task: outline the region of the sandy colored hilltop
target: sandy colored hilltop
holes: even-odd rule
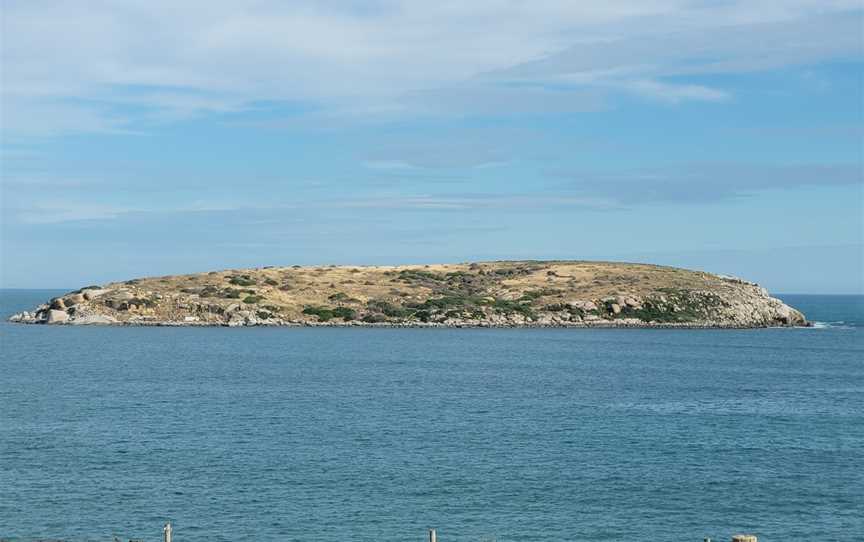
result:
[[[10,320],[22,323],[176,325],[333,325],[470,326],[508,327],[515,326],[644,326],[747,327],[807,325],[804,316],[755,284],[740,279],[696,271],[645,264],[574,261],[503,261],[474,263],[391,266],[300,266],[229,270],[195,274],[134,279],[100,286],[89,286],[51,300],[33,310],[14,315]]]

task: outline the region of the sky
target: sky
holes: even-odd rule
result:
[[[749,278],[778,293],[864,293],[864,15],[861,2],[840,0],[420,1],[169,1],[121,0],[79,3],[44,0],[3,1],[0,95],[0,288],[72,288],[134,277],[273,265],[396,264],[512,259],[622,260],[680,266]]]

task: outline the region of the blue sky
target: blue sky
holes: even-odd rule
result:
[[[180,2],[3,2],[0,282],[3,287],[70,287],[135,277],[266,265],[419,263],[501,259],[597,259],[653,262],[745,276],[777,292],[864,293],[864,50],[860,2],[820,0],[768,1],[511,2],[502,0],[467,2],[227,2],[193,0]]]

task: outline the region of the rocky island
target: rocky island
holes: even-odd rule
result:
[[[57,324],[272,326],[571,327],[695,327],[738,328],[808,325],[803,314],[769,295],[763,287],[738,278],[676,268],[644,264],[576,261],[500,261],[456,264],[388,266],[295,266],[217,271],[196,274],[135,279],[99,286],[88,286],[50,300],[33,310],[12,315],[11,322]]]

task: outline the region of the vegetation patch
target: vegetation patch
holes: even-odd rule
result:
[[[308,306],[303,309],[302,313],[304,314],[316,316],[318,317],[319,321],[325,322],[331,320],[334,316],[333,310],[327,307],[319,306]]]
[[[415,311],[415,310],[393,304],[384,300],[370,300],[367,304],[367,309],[375,313],[379,313],[384,316],[392,318],[409,318]]]
[[[492,306],[498,312],[508,314],[520,314],[526,317],[532,318],[534,317],[534,313],[530,305],[524,304],[523,302],[503,299],[496,299]]]
[[[343,292],[338,292],[327,297],[331,301],[339,303],[359,303],[359,300],[351,297]]]
[[[214,297],[219,294],[219,290],[216,286],[208,285],[203,288],[199,294],[199,296],[204,297]]]
[[[250,286],[254,285],[258,282],[249,275],[235,275],[230,278],[228,282],[231,284],[239,286]]]
[[[229,288],[223,290],[221,295],[223,298],[234,299],[239,299],[244,292],[242,290]]]
[[[436,273],[423,270],[408,269],[398,272],[398,280],[409,283],[420,282],[441,282],[446,280],[446,276]]]
[[[367,313],[360,319],[364,322],[369,323],[383,323],[388,321],[386,317],[382,314],[374,313]]]
[[[356,312],[354,309],[347,307],[341,306],[333,309],[332,313],[334,317],[341,318],[346,321],[354,320],[356,317]]]

